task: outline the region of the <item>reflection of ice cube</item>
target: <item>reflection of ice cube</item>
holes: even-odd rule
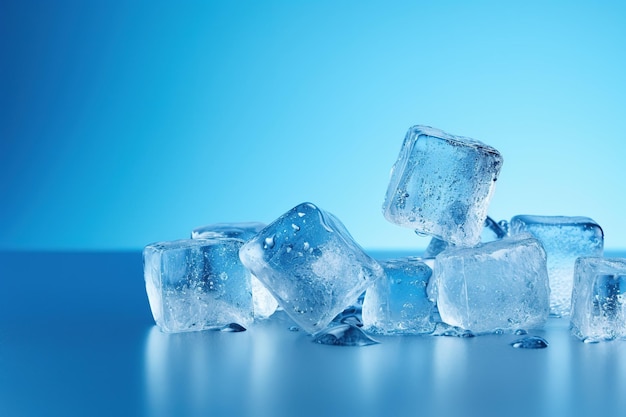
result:
[[[581,257],[576,260],[572,301],[571,321],[572,333],[581,339],[590,342],[620,338],[626,340],[626,259],[622,258]]]
[[[421,334],[430,333],[435,329],[436,323],[433,316],[435,305],[433,301],[429,300],[427,289],[428,282],[432,274],[432,269],[418,258],[405,258],[380,262],[385,272],[385,277],[375,282],[366,292],[362,310],[363,326],[368,331],[385,334]]]
[[[487,214],[487,210],[502,163],[502,158],[497,150],[478,141],[472,139],[450,135],[440,130],[425,126],[413,126],[407,133],[398,158],[393,167],[383,209],[385,217],[391,222],[404,227],[408,227],[433,236],[456,245],[470,246],[479,243],[483,225]]]
[[[156,243],[146,246],[143,253],[146,288],[153,316],[160,329],[166,332],[178,332],[218,328],[233,322],[248,327],[252,320],[252,303],[250,273],[241,263],[238,258],[238,252],[243,242],[238,239],[220,238],[222,239],[190,239]]]
[[[484,243],[500,239],[507,236],[507,232],[503,229],[501,225],[488,216],[485,220],[481,236],[481,242]],[[423,255],[424,258],[429,258],[434,257],[447,248],[454,246],[438,238],[432,238]]]
[[[511,235],[529,232],[541,242],[547,254],[547,264],[551,290],[551,313],[556,316],[569,316],[571,300],[575,262],[578,257],[585,256],[597,257],[603,255],[603,232],[600,226],[590,218],[584,217],[550,216],[519,215],[512,218],[510,222]]]
[[[192,232],[192,238],[196,239],[201,238],[235,238],[240,239],[244,242],[250,239],[263,229],[267,225],[259,222],[237,222],[233,223],[216,223],[196,228]],[[278,306],[277,301],[258,279],[253,274],[251,278],[254,313],[255,319],[262,319],[267,318],[275,312]]]
[[[518,329],[536,328],[542,326],[547,318],[549,310],[549,289],[545,253],[540,243],[528,233],[482,244],[472,248],[451,248],[439,254],[436,258],[434,269],[434,278],[436,289],[437,305],[441,318],[445,323],[479,333],[491,332],[498,330],[510,331]]]
[[[317,332],[323,329],[345,308],[356,302],[359,296],[370,284],[383,275],[382,269],[378,263],[365,254],[358,244],[356,244],[341,222],[331,214],[322,210],[310,203],[303,203],[290,210],[245,244],[240,251],[241,260],[273,294],[288,315],[302,328],[311,333]]]

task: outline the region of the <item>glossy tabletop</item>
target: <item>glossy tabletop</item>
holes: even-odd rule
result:
[[[4,252],[0,253],[0,416],[397,416],[548,416],[625,415],[626,403],[626,342],[585,344],[570,336],[567,320],[550,319],[545,329],[528,333],[546,338],[550,347],[537,350],[513,349],[510,344],[518,335],[492,335],[469,338],[443,337],[377,337],[381,344],[363,347],[341,347],[314,344],[306,333],[288,330],[294,324],[282,312],[239,333],[209,332],[162,334],[153,323],[144,289],[141,252]],[[393,257],[394,253],[375,253],[379,257]]]

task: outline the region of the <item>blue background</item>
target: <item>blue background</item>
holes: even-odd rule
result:
[[[187,237],[192,227],[224,221],[270,221],[301,201],[311,201],[338,216],[364,248],[423,248],[429,240],[386,222],[380,213],[389,173],[408,127],[423,123],[482,141],[499,149],[505,161],[489,214],[498,220],[518,214],[587,215],[604,227],[607,248],[626,248],[626,225],[621,218],[624,206],[623,165],[626,154],[623,131],[626,96],[626,8],[617,2],[392,2],[225,2],[3,1],[0,12],[0,249],[138,249],[153,241]]]

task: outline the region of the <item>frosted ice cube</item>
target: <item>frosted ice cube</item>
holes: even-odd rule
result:
[[[385,217],[391,222],[401,226],[411,228],[456,245],[470,246],[479,243],[484,221],[487,215],[487,210],[502,163],[502,157],[496,149],[472,139],[448,134],[440,130],[425,126],[413,126],[407,133],[398,158],[393,167],[383,209]]]
[[[589,342],[616,339],[626,339],[626,258],[579,257],[575,264],[574,286],[572,296],[571,326],[573,334],[582,340]]]
[[[202,239],[189,239],[154,243],[146,246],[143,252],[145,284],[153,317],[160,329],[165,332],[180,332],[220,328],[231,323],[237,323],[245,327],[249,326],[253,319],[250,273],[239,261],[238,252],[243,243],[240,239],[221,238],[208,240]]]
[[[498,330],[507,331],[541,327],[545,322],[549,313],[549,288],[545,253],[540,243],[528,233],[482,244],[472,248],[451,248],[441,253],[436,257],[433,275],[437,305],[441,318],[445,323],[479,333],[493,332]]]
[[[485,220],[481,236],[481,242],[488,242],[506,237],[508,233],[501,227],[500,223],[496,222],[488,216]],[[455,246],[437,238],[432,238],[423,255],[424,258],[429,258],[434,257],[449,247]]]
[[[362,248],[354,241],[341,222],[334,216],[310,203],[302,203],[287,212],[246,243],[240,250],[240,257],[244,265],[248,267],[271,292],[288,315],[303,329],[310,333],[314,333],[324,329],[333,319],[347,307],[355,303],[362,292],[377,279],[383,276],[383,271],[379,264],[363,252]]]
[[[427,292],[427,286],[433,270],[419,258],[410,257],[379,262],[385,271],[385,276],[367,289],[362,310],[363,326],[366,331],[384,334],[425,334],[433,332],[437,323],[433,315],[436,309],[434,302],[429,299]]]
[[[204,238],[236,238],[245,242],[254,236],[264,228],[266,224],[258,222],[235,222],[233,223],[217,223],[199,227],[193,230],[191,235],[193,239]],[[275,312],[278,307],[278,302],[257,278],[252,274],[251,278],[253,305],[255,319],[264,319],[269,317]]]
[[[519,215],[512,218],[510,222],[510,231],[512,235],[529,232],[541,242],[547,254],[547,265],[551,291],[551,314],[555,316],[568,316],[570,311],[575,261],[580,256],[598,257],[603,255],[603,230],[594,220],[585,217]]]

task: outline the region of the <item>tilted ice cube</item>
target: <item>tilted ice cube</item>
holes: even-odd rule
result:
[[[235,222],[233,223],[217,223],[199,227],[193,230],[191,235],[193,239],[204,238],[236,238],[245,242],[254,236],[264,228],[266,224],[259,222]],[[278,302],[258,279],[252,273],[251,278],[253,305],[255,319],[264,319],[269,317],[275,312],[278,307]]]
[[[366,292],[362,310],[363,326],[365,330],[377,333],[388,334],[424,334],[433,332],[437,323],[433,315],[435,311],[435,303],[428,298],[427,286],[433,270],[419,258],[403,258],[379,262],[385,271],[385,276],[373,284]]]
[[[528,233],[482,244],[473,248],[451,248],[441,253],[436,257],[434,269],[434,282],[437,305],[441,318],[445,323],[479,333],[492,332],[498,330],[509,331],[519,329],[537,328],[544,324],[549,314],[549,288],[546,264],[546,255],[540,243]]]
[[[507,233],[502,228],[498,222],[496,222],[488,216],[485,220],[481,236],[481,242],[488,242],[506,237]],[[423,255],[424,258],[434,257],[449,247],[455,246],[437,238],[432,238]]]
[[[156,323],[163,332],[180,332],[218,328],[231,323],[237,323],[246,327],[250,325],[253,319],[250,273],[241,263],[238,257],[238,252],[243,243],[240,239],[221,238],[208,240],[200,239],[189,239],[154,243],[146,246],[143,253],[145,283],[151,309]]]
[[[578,257],[585,256],[603,256],[603,232],[601,227],[592,219],[584,217],[550,216],[519,215],[512,218],[510,222],[510,231],[512,235],[529,232],[541,242],[547,254],[547,263],[551,292],[551,314],[557,316],[569,316],[571,300],[575,262]]]
[[[572,296],[571,326],[573,334],[582,340],[589,342],[616,339],[626,339],[626,258],[579,257],[575,264],[574,286]]]
[[[244,265],[248,267],[271,292],[288,315],[302,328],[312,334],[323,329],[345,308],[355,303],[361,293],[384,273],[378,263],[364,253],[361,248],[352,238],[341,222],[334,216],[310,203],[302,203],[283,215],[246,243],[240,250],[240,257]]]
[[[233,238],[238,238],[246,241],[262,230],[267,225],[260,222],[235,222],[233,223],[216,223],[196,228],[192,231],[191,236],[193,239],[204,238],[226,237]]]
[[[385,217],[391,222],[404,227],[408,227],[456,245],[470,246],[479,243],[484,221],[487,215],[487,210],[502,163],[502,157],[497,150],[478,141],[468,138],[450,135],[440,130],[425,126],[413,126],[407,133],[398,158],[393,167],[383,209]]]

